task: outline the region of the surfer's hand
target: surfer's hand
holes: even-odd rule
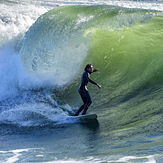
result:
[[[96,68],[96,69],[93,70],[93,72],[99,71],[100,70]]]
[[[100,90],[101,88],[101,87],[98,83],[97,85]]]

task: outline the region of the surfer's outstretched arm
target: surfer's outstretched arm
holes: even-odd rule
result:
[[[95,72],[99,71],[99,69],[97,68],[92,71]]]
[[[95,72],[99,71],[99,69],[97,68],[92,71]],[[101,85],[97,84],[95,85],[97,85],[99,89],[101,89]]]
[[[90,79],[90,77],[87,72],[87,78],[90,83],[97,85],[99,89],[101,89],[101,86],[92,80]],[[99,69],[94,69],[94,70],[92,70],[92,73],[98,71]],[[91,73],[91,72],[90,73]]]

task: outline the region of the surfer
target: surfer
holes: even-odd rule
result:
[[[87,64],[84,70],[85,70],[85,71],[82,76],[81,83],[78,89],[78,91],[84,103],[75,114],[74,116],[78,116],[81,111],[83,110],[82,116],[83,115],[85,115],[87,111],[89,106],[90,106],[92,102],[88,91],[87,86],[88,82],[89,82],[98,86],[99,90],[101,87],[101,86],[92,80],[90,79],[90,75],[91,73],[99,71],[99,69],[97,69],[97,68],[93,70],[93,66],[92,64],[88,64],[88,66]]]

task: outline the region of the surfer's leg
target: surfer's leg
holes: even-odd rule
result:
[[[85,104],[83,104],[75,114],[74,116],[78,116],[80,112],[84,109]]]
[[[84,92],[79,90],[79,93],[83,101],[83,103],[84,103],[74,115],[74,116],[78,116],[80,112],[84,109],[87,102],[87,96],[86,98],[85,93],[82,93]]]
[[[84,110],[82,114],[83,115],[85,115],[87,110],[88,110],[88,108],[87,103],[84,108]]]
[[[86,94],[87,98],[87,100],[84,106],[84,110],[82,114],[83,115],[85,115],[87,111],[89,106],[90,106],[92,102],[88,91],[86,92],[87,96]]]

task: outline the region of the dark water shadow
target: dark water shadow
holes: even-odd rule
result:
[[[99,128],[99,123],[97,119],[93,119],[95,120],[85,120],[80,122],[81,125],[86,128],[93,130],[93,131],[97,131]]]

